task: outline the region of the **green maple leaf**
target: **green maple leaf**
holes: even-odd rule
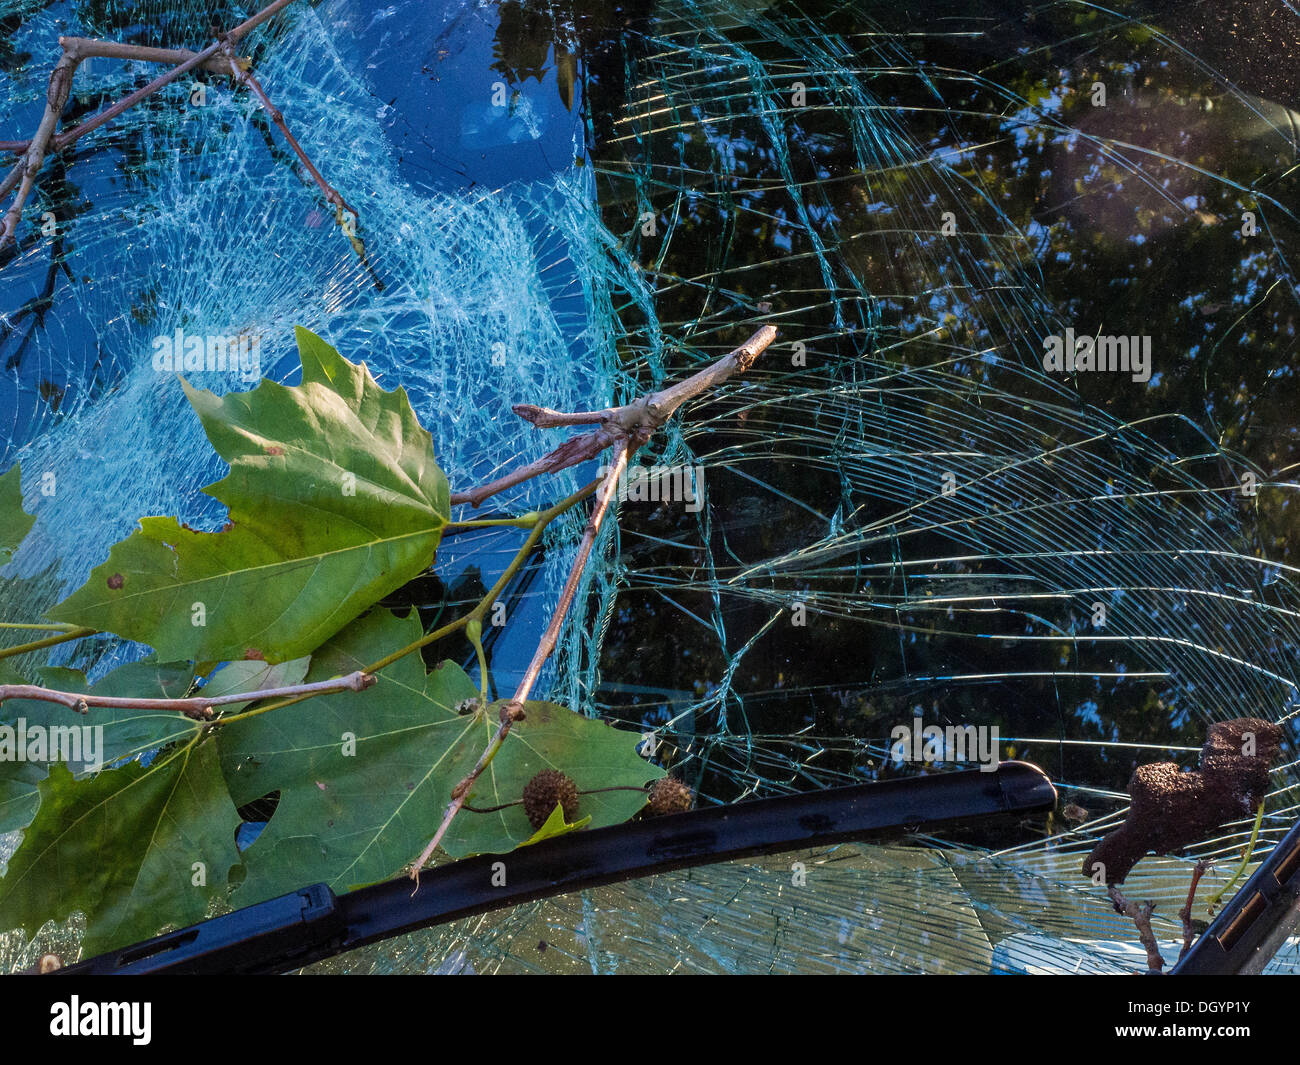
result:
[[[0,567],[7,564],[20,543],[30,530],[36,519],[23,511],[20,481],[20,467],[16,465],[0,477]]]
[[[143,517],[138,531],[112,548],[108,561],[94,570],[85,585],[50,612],[53,619],[109,631],[153,646],[162,659],[213,661],[259,658],[276,663],[306,655],[387,594],[430,566],[450,514],[448,481],[435,462],[430,434],[420,427],[403,389],[381,391],[365,367],[350,363],[316,335],[300,328],[297,333],[304,383],[289,387],[265,380],[251,392],[219,396],[184,386],[213,446],[230,467],[229,476],[204,490],[228,507],[231,528],[218,533],[195,532],[166,517]]]
[[[78,781],[65,766],[55,765],[40,786],[40,806],[0,884],[0,928],[21,928],[30,935],[48,920],[62,921],[78,910],[88,917],[83,949],[91,955],[153,935],[168,925],[183,926],[203,919],[212,901],[225,896],[230,868],[240,861],[233,841],[240,820],[226,789],[213,741],[205,741],[164,752],[147,768],[137,761]]]
[[[408,655],[380,672],[377,685],[363,692],[338,692],[228,725],[220,732],[223,766],[237,805],[280,790],[280,803],[266,828],[243,856],[248,876],[234,898],[242,906],[314,881],[325,881],[339,891],[394,876],[419,854],[438,827],[454,786],[470,772],[498,725],[499,706],[459,713],[456,707],[476,702],[477,687],[459,667],[448,661],[427,674],[418,655]],[[541,769],[558,768],[572,776],[580,790],[622,785],[638,788],[664,774],[637,755],[639,737],[549,703],[526,703],[527,717],[516,725],[471,794],[470,805],[487,806],[520,800],[526,782]],[[414,612],[404,620],[383,609],[356,621],[314,655],[308,681],[347,673],[419,638],[421,628]],[[511,850],[535,837],[520,804],[488,814],[461,811],[443,842],[451,856]],[[581,796],[580,816],[596,827],[627,820],[645,804],[641,791],[615,791]]]

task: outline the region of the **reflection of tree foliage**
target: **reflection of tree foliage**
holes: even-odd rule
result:
[[[6,372],[18,369],[38,330],[44,330],[47,316],[55,303],[55,294],[60,275],[73,285],[77,282],[68,264],[72,250],[67,223],[91,209],[78,187],[69,180],[66,155],[59,153],[48,159],[32,208],[36,216],[59,209],[57,216],[59,223],[49,244],[49,261],[40,291],[0,323],[0,352],[4,352]],[[42,380],[39,385],[42,397],[55,411],[64,396],[60,383]],[[0,269],[17,255],[17,248],[10,247],[0,257]]]
[[[567,108],[573,106],[579,56],[587,79],[600,83],[609,100],[620,99],[624,73],[624,57],[618,30],[645,19],[651,6],[647,0],[623,3],[612,0],[576,0],[572,4],[535,0],[506,0],[498,6],[499,21],[495,37],[493,66],[511,86],[518,86],[531,77],[542,83],[548,69],[548,56],[553,52],[559,90]],[[609,114],[592,110],[589,116],[601,134],[608,130]]]
[[[771,299],[789,337],[809,340],[809,371],[790,375],[790,388],[855,380],[854,356],[871,349],[915,366],[957,359],[953,373],[1023,391],[1025,379],[970,353],[992,351],[1029,365],[1042,352],[1030,330],[1032,303],[1081,332],[1151,335],[1157,377],[1146,387],[1118,374],[1078,375],[1077,399],[1126,422],[1178,411],[1187,422],[1162,421],[1149,431],[1176,454],[1201,457],[1196,475],[1229,493],[1244,470],[1280,471],[1297,461],[1294,392],[1297,292],[1279,248],[1295,261],[1296,223],[1280,205],[1297,203],[1293,149],[1225,86],[1225,78],[1263,93],[1276,84],[1257,54],[1243,62],[1223,38],[1200,65],[1178,53],[1157,28],[1194,52],[1199,4],[1177,8],[1165,21],[1124,21],[1080,5],[1044,6],[1027,17],[996,4],[941,1],[926,7],[927,35],[896,5],[868,5],[873,36],[864,35],[863,6],[802,5],[843,59],[841,73],[808,80],[809,106],[759,114],[745,83],[788,97],[802,71],[789,54],[735,30],[762,62],[757,70],[722,66],[651,100],[617,139],[597,129],[596,155],[606,222],[656,282],[655,312],[668,333],[718,346],[717,323],[752,319],[760,302]],[[1116,683],[1101,676],[1144,667],[1128,645],[999,641],[998,633],[1054,632],[1019,613],[989,614],[983,641],[953,639],[933,613],[900,613],[893,628],[825,616],[801,631],[783,618],[763,635],[773,604],[723,596],[703,582],[656,590],[653,575],[712,558],[752,562],[779,553],[807,519],[796,505],[719,466],[708,482],[712,527],[706,541],[688,514],[627,507],[622,514],[624,561],[646,577],[618,597],[602,654],[605,699],[631,720],[662,720],[675,689],[687,703],[722,683],[738,649],[758,637],[731,677],[734,696],[693,727],[707,735],[724,711],[755,732],[882,737],[919,707],[930,721],[1015,724],[1021,735],[1201,745],[1204,727],[1182,704],[1177,683]],[[780,437],[781,456],[743,471],[823,513],[835,512],[841,485],[831,473],[798,459],[799,425],[772,422],[757,408],[692,442],[698,451],[727,455],[727,446]],[[889,557],[865,552],[826,574],[784,579],[790,599],[849,584],[888,602],[905,577],[887,577]],[[1293,563],[1294,520],[1281,490],[1242,501],[1252,539],[1238,549]],[[1121,791],[1137,756],[1066,747],[1048,770]],[[921,156],[864,172],[858,160],[890,153],[867,143],[848,84],[858,78],[879,108],[869,128],[883,138],[900,128]],[[914,173],[941,155],[958,193],[920,203]],[[897,687],[888,678],[957,673],[1007,676],[989,685]],[[828,755],[812,771],[870,772],[861,755]],[[1286,40],[1275,20],[1238,43],[1247,51]],[[952,242],[939,232],[942,211],[953,210],[961,231],[990,237]],[[593,117],[622,107],[598,82],[589,101]],[[910,537],[916,557],[942,557],[947,540]],[[1240,234],[1245,210],[1268,221],[1257,238]],[[894,508],[867,501],[857,520],[868,523]],[[1036,292],[1012,291],[1022,267],[1033,272]],[[644,236],[639,222],[647,209],[657,215],[658,233]],[[705,788],[730,793],[725,777],[705,774]],[[742,754],[714,752],[717,764],[736,769]],[[1095,82],[1107,86],[1107,106],[1092,106]],[[1089,676],[1050,677],[1064,667]]]

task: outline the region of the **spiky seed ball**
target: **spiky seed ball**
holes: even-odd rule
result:
[[[666,777],[658,779],[650,790],[648,798],[649,813],[653,816],[689,811],[693,805],[693,794],[686,785],[672,777]]]
[[[559,803],[562,808],[565,820],[570,823],[576,821],[579,805],[579,796],[575,782],[565,774],[557,770],[543,770],[536,774],[525,787],[522,796],[526,815],[534,830],[541,828]]]

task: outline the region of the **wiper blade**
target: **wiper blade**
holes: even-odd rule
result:
[[[539,899],[654,874],[800,848],[895,837],[1053,809],[1057,793],[1045,773],[1026,762],[1003,762],[992,772],[967,771],[859,785],[708,808],[567,835],[505,854],[480,855],[423,871],[419,888],[406,876],[339,895],[322,883],[59,969],[59,974],[260,974],[285,972],[362,946],[443,923]],[[493,876],[503,861],[508,871],[507,886],[493,886]]]
[[[1205,975],[1258,974],[1300,922],[1300,821],[1297,821],[1188,952],[1170,971],[1170,975]]]

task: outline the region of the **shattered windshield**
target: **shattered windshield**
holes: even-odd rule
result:
[[[320,963],[322,971],[1123,972],[1146,968],[1134,924],[1080,868],[1104,835],[1124,822],[1134,767],[1158,761],[1194,769],[1211,724],[1249,717],[1282,727],[1259,818],[1245,812],[1176,855],[1144,858],[1124,892],[1157,905],[1152,931],[1170,962],[1183,942],[1179,915],[1197,859],[1220,859],[1204,873],[1203,898],[1226,884],[1254,834],[1257,861],[1296,821],[1299,599],[1295,520],[1300,147],[1300,13],[1260,2],[926,0],[926,4],[746,0],[294,4],[254,38],[257,75],[326,179],[356,211],[360,251],[253,97],[214,75],[176,84],[46,163],[15,241],[0,249],[0,469],[21,462],[24,508],[38,519],[4,574],[0,622],[37,617],[77,588],[142,515],[187,514],[196,528],[219,528],[224,510],[200,490],[224,472],[173,379],[153,365],[158,335],[257,337],[252,364],[199,379],[218,395],[300,378],[293,326],[307,326],[365,362],[385,389],[403,385],[452,485],[480,484],[556,443],[512,417],[512,403],[594,411],[663,387],[771,324],[779,338],[736,387],[693,400],[637,460],[674,476],[618,500],[541,683],[552,700],[643,733],[646,752],[709,805],[1025,759],[1052,777],[1059,808],[1001,826],[718,864],[523,904]],[[193,49],[258,8],[165,2],[0,0],[0,138],[25,139],[38,124],[60,35]],[[509,626],[484,637],[495,686],[509,693],[556,604],[585,517],[570,511],[508,590]],[[494,583],[519,545],[511,530],[449,540],[437,568],[387,601],[433,622]],[[152,78],[143,65],[96,57],[76,70],[67,125]],[[78,921],[0,935],[0,963],[13,970],[79,941]],[[494,499],[484,515],[545,508],[594,477],[596,461]],[[39,655],[98,677],[146,648],[106,636]],[[1288,940],[1270,966],[1296,972],[1300,944]],[[244,808],[248,846],[272,813]],[[812,869],[816,892],[792,883],[791,863]],[[19,845],[21,825],[0,838],[0,861]]]

